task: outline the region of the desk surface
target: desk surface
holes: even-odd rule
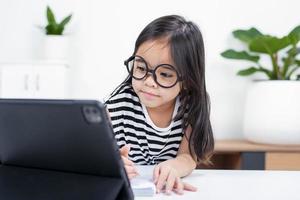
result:
[[[260,199],[263,200],[280,200],[284,199],[293,200],[300,200],[300,171],[268,171],[224,170],[195,170],[192,174],[184,179],[184,181],[194,185],[198,188],[198,192],[189,192],[185,191],[184,195],[178,195],[174,193],[169,196],[162,194],[157,194],[152,197],[136,197],[135,200],[163,200],[172,199],[205,200],[248,200]]]

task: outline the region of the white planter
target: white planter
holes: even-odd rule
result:
[[[246,103],[244,121],[244,135],[246,139],[254,142],[276,144],[300,144],[300,81],[256,81],[249,87]]]
[[[41,48],[41,55],[42,59],[51,60],[62,60],[67,59],[69,51],[69,37],[64,35],[47,35],[43,38]]]

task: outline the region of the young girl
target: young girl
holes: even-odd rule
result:
[[[133,179],[138,173],[134,164],[149,165],[156,165],[153,174],[153,178],[158,193],[163,189],[168,195],[172,190],[182,195],[183,190],[196,191],[195,187],[182,182],[180,178],[189,174],[195,169],[198,162],[207,162],[214,148],[214,141],[209,116],[210,106],[205,84],[205,72],[204,47],[201,33],[196,25],[180,16],[172,15],[159,18],[147,25],[137,38],[133,55],[124,62],[130,75],[116,89],[105,103],[108,109],[117,141],[128,177]]]

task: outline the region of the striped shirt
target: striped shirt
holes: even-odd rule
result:
[[[134,163],[144,165],[153,165],[172,158],[176,157],[183,135],[182,123],[182,119],[173,120],[168,127],[162,128],[156,126],[150,118],[146,108],[139,100],[131,85],[123,84],[113,93],[105,103],[109,111],[114,132],[117,143],[120,148],[126,144],[130,145],[129,159],[133,161]],[[175,117],[180,107],[180,101],[177,97],[172,119]]]

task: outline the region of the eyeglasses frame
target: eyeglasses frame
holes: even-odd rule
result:
[[[124,65],[126,66],[128,72],[131,77],[137,80],[142,80],[146,77],[147,77],[149,73],[153,75],[152,76],[156,84],[157,84],[161,87],[166,88],[171,88],[175,86],[178,82],[182,81],[182,78],[175,68],[175,67],[169,64],[161,64],[157,65],[154,69],[150,69],[148,66],[148,64],[144,58],[140,56],[136,55],[132,55],[132,56],[128,58],[128,59],[124,61]],[[177,78],[176,82],[170,86],[164,86],[160,84],[157,80],[157,77],[155,73],[156,71],[160,66],[168,66],[170,67],[176,72]],[[146,69],[147,71],[143,77],[141,78],[137,78],[133,76],[133,71],[130,71],[128,63],[137,57],[140,58],[146,65]]]

